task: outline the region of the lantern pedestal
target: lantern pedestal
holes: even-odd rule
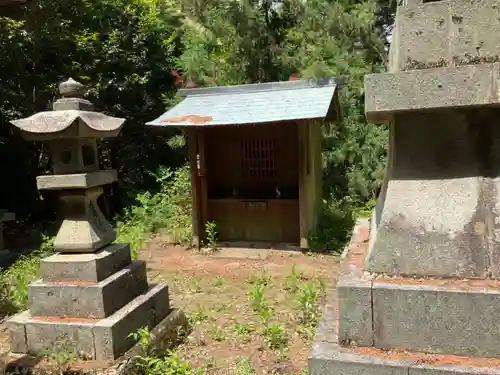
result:
[[[7,323],[11,336],[11,351],[17,353],[27,353],[33,355],[63,345],[65,350],[73,351],[83,358],[101,360],[113,360],[122,354],[135,343],[128,335],[145,326],[154,327],[167,317],[170,311],[168,288],[165,284],[149,286],[147,281],[146,264],[142,261],[131,261],[129,244],[111,244],[94,253],[80,254],[58,254],[45,258],[41,262],[40,275],[42,279],[29,285],[29,310],[16,315],[9,319]]]

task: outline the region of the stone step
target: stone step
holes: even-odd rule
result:
[[[128,335],[143,327],[153,328],[170,314],[170,309],[168,288],[166,284],[154,285],[145,293],[138,296],[126,305],[105,319],[65,318],[44,318],[35,316],[29,311],[22,312],[10,318],[7,322],[11,338],[11,352],[16,353],[27,353],[33,355],[38,355],[42,352],[56,348],[67,351],[75,352],[79,355],[88,359],[105,360],[113,360],[117,358],[134,345],[135,341]]]
[[[94,253],[78,254],[64,254],[60,253],[42,259],[40,267],[40,275],[43,281],[50,282],[57,281],[61,282],[68,281],[78,281],[99,282],[103,280],[127,266],[131,264],[131,259],[130,244],[112,244],[105,247]]]
[[[401,352],[388,352],[380,350],[368,350],[363,348],[353,349],[342,348],[336,343],[322,342],[324,343],[314,343],[309,358],[309,375],[316,375],[500,375],[500,360],[492,358],[477,358],[431,355],[423,353]]]
[[[489,287],[487,281],[482,287],[479,282],[440,280],[425,280],[398,279],[383,281],[375,280],[372,287],[373,325],[374,346],[383,349],[400,349],[427,352],[471,356],[500,357],[500,329],[497,314],[500,309],[500,289]]]
[[[372,327],[366,327],[363,321],[357,328],[354,323],[359,318],[363,320],[361,312],[364,308],[353,312],[351,329],[359,328],[349,332],[338,324],[345,318],[342,314],[342,301],[345,296],[341,296],[338,289],[333,289],[329,291],[322,318],[318,326],[312,349],[308,357],[310,375],[500,375],[500,358],[447,355],[404,350],[385,350],[368,346],[344,346],[343,341],[347,333],[357,333],[359,338],[363,339],[364,334],[361,334],[361,329],[365,328],[371,335]],[[415,333],[412,339],[418,341],[419,335]],[[352,288],[353,295],[361,290]],[[462,332],[458,330],[454,335],[459,336]],[[419,330],[420,326],[415,326],[415,330]],[[364,292],[360,298],[364,299]],[[344,288],[348,286],[344,283]]]
[[[47,282],[40,280],[33,283],[29,286],[29,300],[28,305],[33,316],[82,318],[101,319],[107,317],[128,303],[137,296],[146,291],[148,287],[146,265],[144,261],[134,261],[128,266],[97,283],[89,282]]]
[[[497,321],[496,312],[500,310],[500,280],[429,279],[377,276],[364,271],[364,262],[367,245],[348,249],[344,257],[335,293],[338,297],[338,329],[339,343],[343,345],[370,347],[386,350],[396,349],[439,354],[480,357],[500,357],[500,326]]]

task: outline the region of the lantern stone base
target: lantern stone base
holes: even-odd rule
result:
[[[331,291],[309,358],[310,375],[340,374],[345,375],[400,375],[500,374],[500,350],[497,343],[500,339],[500,331],[494,315],[500,307],[500,284],[495,280],[480,280],[389,278],[383,275],[374,275],[364,271],[364,259],[368,243],[352,246],[344,253],[341,273],[336,288]]]
[[[134,345],[134,341],[129,335],[142,327],[153,328],[163,320],[170,312],[168,287],[163,284],[148,287],[146,265],[141,261],[131,261],[129,245],[115,244],[107,247],[93,254],[57,254],[43,260],[41,269],[42,279],[31,284],[29,288],[29,310],[16,315],[6,322],[10,331],[12,352],[37,355],[45,351],[63,350],[74,352],[87,359],[106,360],[114,360]]]

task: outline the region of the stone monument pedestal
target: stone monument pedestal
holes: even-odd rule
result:
[[[365,259],[369,244],[359,242],[357,235],[343,253],[341,271],[336,288],[331,289],[309,358],[309,375],[500,375],[499,330],[494,311],[500,301],[500,290],[498,281],[425,279],[385,277],[368,273],[365,269]]]
[[[375,374],[428,375],[500,374],[500,328],[497,317],[500,306],[500,126],[500,90],[499,35],[500,3],[496,0],[445,0],[439,1],[405,0],[398,6],[389,64],[389,72],[365,76],[365,108],[368,121],[389,123],[390,133],[388,165],[384,182],[371,223],[370,243],[354,245],[345,251],[342,272],[319,331],[310,358],[311,375],[340,374],[344,375]]]

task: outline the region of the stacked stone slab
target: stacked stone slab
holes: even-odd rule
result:
[[[0,251],[4,250],[4,246],[3,227],[3,223],[8,221],[12,221],[15,220],[15,215],[12,213],[5,211],[7,210],[0,209]]]
[[[344,255],[343,269],[310,356],[311,374],[399,374],[403,375],[500,374],[500,326],[497,318],[500,305],[500,0],[408,1],[397,8],[396,21],[389,59],[389,72],[365,76],[366,115],[369,121],[390,125],[389,161],[383,188],[371,221],[371,237],[367,246],[348,249]]]
[[[71,79],[58,86],[63,97],[55,102],[52,111],[38,113],[30,117],[12,122],[28,140],[49,141],[54,175],[38,176],[37,183],[39,190],[59,190],[65,214],[62,224],[53,244],[58,253],[41,260],[40,279],[29,286],[29,310],[12,317],[7,323],[10,331],[12,352],[35,354],[56,348],[75,351],[86,359],[116,359],[135,343],[128,335],[142,327],[154,327],[169,314],[169,298],[167,285],[148,286],[146,267],[144,261],[132,261],[129,244],[114,244],[115,232],[100,210],[97,200],[102,193],[102,186],[114,182],[118,176],[114,170],[99,170],[96,139],[117,136],[126,120],[108,116],[94,111],[91,103],[83,98],[84,86]]]

